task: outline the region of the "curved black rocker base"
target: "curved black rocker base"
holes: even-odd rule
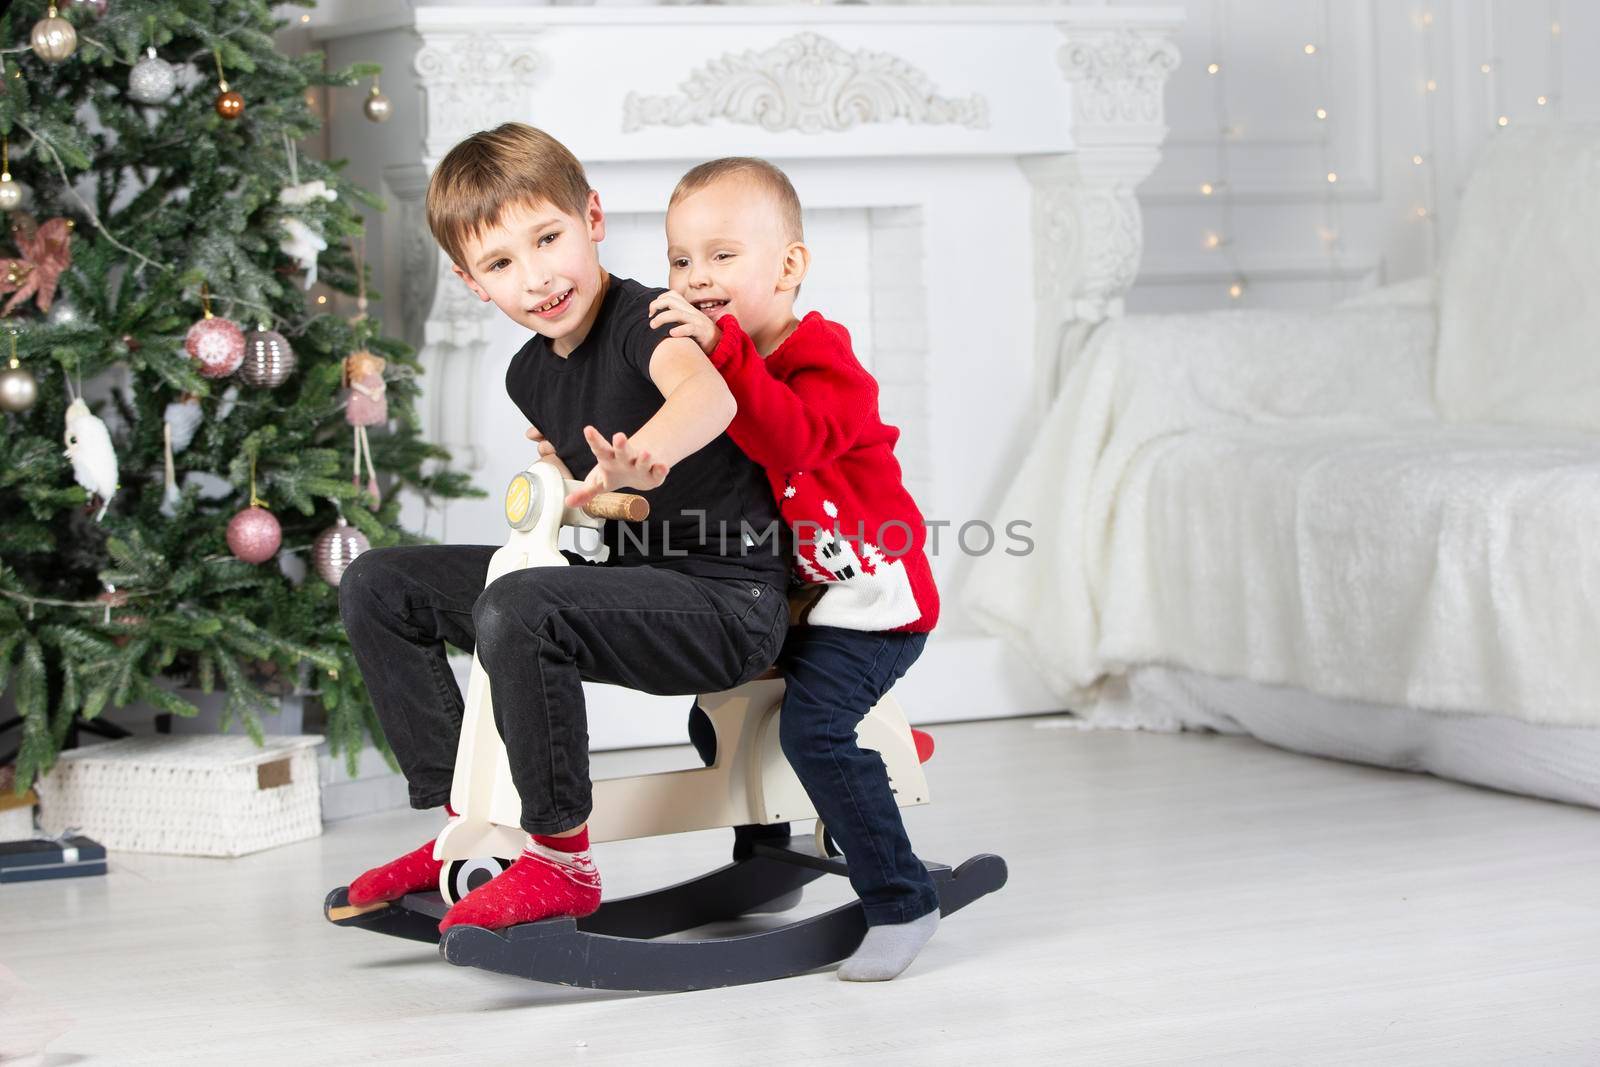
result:
[[[603,990],[682,991],[722,987],[792,976],[843,961],[858,947],[867,929],[859,901],[768,930],[717,938],[660,940],[663,936],[744,915],[828,873],[847,874],[843,861],[814,855],[808,839],[792,839],[786,844],[757,844],[751,856],[675,886],[603,904],[595,914],[580,920],[554,919],[492,931],[480,927],[456,926],[441,939],[436,926],[446,907],[437,893],[417,894],[367,911],[350,908],[344,887],[331,892],[324,913],[336,926],[355,926],[414,940],[439,943],[441,955],[451,963],[548,983]],[[1003,858],[981,853],[953,869],[941,864],[926,864],[940,894],[941,915],[948,915],[1006,884],[1007,870]]]
[[[821,877],[825,872],[757,854],[673,886],[605,902],[597,912],[576,922],[579,929],[587,933],[638,939],[652,938],[742,916],[784,896]],[[324,916],[335,925],[359,928],[432,944],[441,940],[437,926],[446,909],[439,893],[412,894],[396,902],[359,910],[349,905],[347,886],[332,890],[324,901]]]
[[[451,963],[549,983],[592,989],[646,991],[686,991],[723,987],[793,976],[843,961],[858,947],[867,929],[859,900],[816,916],[752,934],[701,940],[649,940],[588,932],[571,919],[555,919],[512,927],[502,932],[467,926],[452,927],[440,943],[440,953]],[[941,914],[947,915],[1005,884],[1006,866],[1000,857],[986,854],[971,858],[954,871],[943,865],[928,865],[940,892]]]

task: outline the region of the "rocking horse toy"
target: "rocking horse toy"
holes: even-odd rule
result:
[[[720,937],[677,938],[669,936],[767,909],[825,874],[847,875],[849,856],[841,856],[820,820],[813,835],[757,841],[731,863],[675,886],[603,903],[590,917],[549,919],[494,931],[474,926],[453,926],[442,938],[436,926],[451,903],[510,866],[524,846],[519,800],[492,713],[489,678],[474,655],[452,783],[451,806],[458,814],[437,837],[434,856],[444,862],[438,890],[363,907],[349,905],[346,886],[327,896],[323,910],[329,922],[436,944],[448,962],[549,983],[609,990],[686,991],[787,977],[839,962],[853,953],[867,931],[859,900],[773,928]],[[816,811],[780,749],[778,722],[784,685],[781,674],[773,671],[729,691],[698,697],[716,732],[716,758],[710,767],[594,781],[589,836],[596,843],[739,825],[767,825],[816,817]],[[581,483],[565,481],[553,465],[537,462],[513,478],[503,500],[512,536],[492,557],[487,582],[522,567],[567,565],[557,543],[562,525],[599,528],[606,519],[644,520],[649,502],[635,494],[602,493],[581,509],[564,506],[565,495]],[[857,727],[858,744],[882,755],[900,807],[927,804],[930,796],[922,766],[932,740],[911,728],[893,697],[886,694]],[[1003,858],[980,853],[955,868],[929,862],[944,916],[1003,886],[1008,873]]]

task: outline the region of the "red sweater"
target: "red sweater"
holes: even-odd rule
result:
[[[847,329],[812,311],[765,360],[731,314],[717,321],[723,336],[710,358],[738,403],[738,411],[727,432],[739,448],[765,468],[781,513],[796,534],[795,573],[807,583],[827,585],[807,616],[806,623],[869,631],[931,632],[937,621],[940,601],[925,551],[926,531],[921,513],[902,482],[901,469],[892,451],[900,430],[882,422],[878,409],[878,384],[854,356]]]

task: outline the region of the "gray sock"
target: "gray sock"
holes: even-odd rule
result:
[[[941,913],[936,910],[907,923],[870,926],[863,941],[855,953],[842,964],[837,973],[839,979],[845,981],[885,981],[893,979],[907,968],[937,929]]]

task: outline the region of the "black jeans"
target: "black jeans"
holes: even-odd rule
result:
[[[787,679],[779,725],[781,748],[831,835],[845,854],[852,886],[861,900],[868,925],[907,923],[939,908],[934,881],[913,852],[880,754],[858,747],[855,730],[860,721],[921,654],[928,637],[926,633],[865,632],[834,627],[805,625],[790,630],[777,663]],[[715,759],[715,736],[708,717],[696,705],[690,715],[690,737],[705,764]]]
[[[784,590],[755,580],[695,577],[654,566],[601,566],[568,552],[573,565],[523,568],[484,586],[494,546],[429,545],[371,549],[348,566],[339,587],[340,612],[378,717],[406,778],[413,807],[435,807],[449,799],[464,702],[446,658],[445,643],[477,654],[489,678],[494,716],[522,804],[521,828],[530,833],[556,834],[586,822],[592,807],[583,680],[616,684],[658,695],[698,694],[731,688],[761,673],[777,658],[788,624]]]

